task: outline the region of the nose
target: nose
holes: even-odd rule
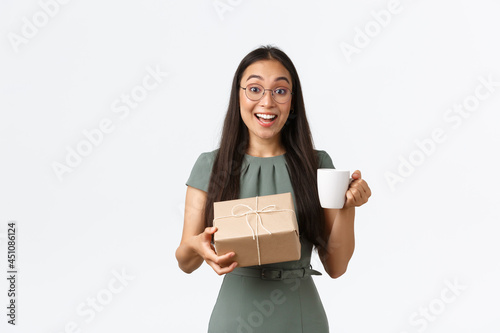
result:
[[[260,101],[262,105],[273,105],[275,101],[272,95],[272,90],[270,89],[265,89],[264,91],[264,95],[261,99]]]

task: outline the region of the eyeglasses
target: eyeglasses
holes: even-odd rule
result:
[[[271,91],[271,95],[276,102],[282,104],[288,102],[291,98],[293,94],[289,88],[283,87],[279,87],[272,89],[266,89],[262,86],[258,84],[250,84],[245,87],[239,87],[245,90],[245,94],[247,98],[253,101],[257,101],[261,100],[267,90]]]

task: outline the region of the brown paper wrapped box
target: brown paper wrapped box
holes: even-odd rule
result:
[[[300,260],[301,248],[297,222],[291,193],[280,194],[217,202],[214,203],[214,218],[213,225],[219,229],[214,235],[214,245],[218,256],[230,252],[235,252],[234,260],[238,262],[238,267],[260,265],[287,261]]]

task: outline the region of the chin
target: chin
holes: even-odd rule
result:
[[[262,133],[262,132],[257,134],[257,136],[261,139],[268,140],[273,138],[279,135],[279,131],[277,132],[273,130],[272,132],[270,131],[265,132],[267,133]]]

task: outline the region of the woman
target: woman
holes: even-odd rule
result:
[[[372,193],[358,170],[354,172],[350,186],[346,193],[346,203],[342,209],[324,209],[320,206],[316,183],[317,168],[334,168],[331,158],[326,152],[314,149],[305,110],[299,78],[294,65],[285,53],[274,47],[266,46],[252,51],[242,60],[234,76],[228,109],[225,119],[219,149],[201,154],[194,166],[187,182],[184,228],[181,243],[176,252],[179,265],[184,272],[191,273],[205,261],[218,275],[225,275],[210,321],[208,331],[216,333],[227,332],[312,332],[317,333],[328,332],[327,317],[311,276],[321,274],[309,267],[313,246],[317,249],[324,268],[331,278],[337,278],[344,273],[354,250],[354,223],[355,207],[365,204]],[[217,256],[211,243],[212,237],[217,230],[213,225],[213,202],[283,193],[292,192],[299,229],[301,245],[301,260],[242,268],[232,261],[233,253]]]

